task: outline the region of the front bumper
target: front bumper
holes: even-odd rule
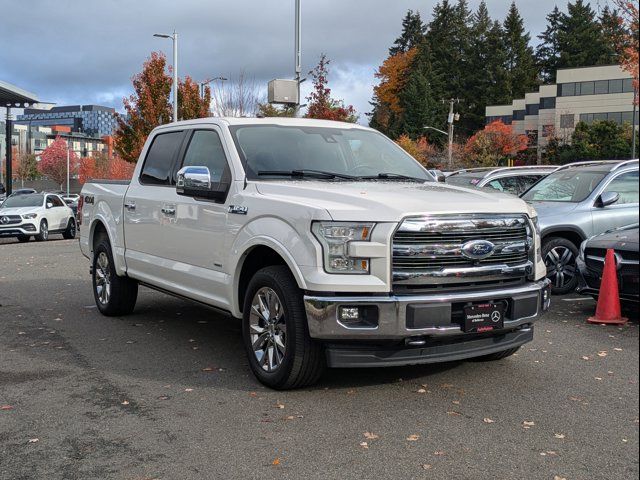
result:
[[[310,337],[323,340],[348,340],[371,341],[388,340],[397,341],[414,339],[419,342],[421,338],[435,338],[460,336],[472,338],[474,334],[467,334],[462,331],[461,312],[465,305],[473,303],[497,302],[506,301],[507,305],[503,330],[491,332],[495,334],[528,327],[534,322],[548,309],[550,304],[549,281],[546,279],[511,288],[497,288],[475,291],[466,291],[420,295],[355,296],[331,296],[305,295],[304,300]],[[377,322],[371,326],[366,325],[354,327],[347,326],[338,320],[339,307],[366,307],[377,312]]]
[[[630,268],[624,271],[618,270],[617,274],[618,278],[618,289],[620,300],[629,303],[640,303],[640,295],[639,291],[640,279],[639,281],[640,273],[636,265],[635,269]],[[578,285],[576,290],[579,294],[591,296],[596,299],[599,297],[599,293],[602,276],[602,272],[589,268],[582,259],[578,258],[577,262],[578,272]]]
[[[23,223],[18,225],[13,225],[2,227],[0,227],[0,237],[5,236],[30,235],[34,235],[38,234],[38,227],[31,223]]]

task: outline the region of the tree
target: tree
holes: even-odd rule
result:
[[[637,95],[639,88],[639,49],[640,27],[639,13],[637,4],[627,0],[614,0],[621,13],[621,19],[626,31],[625,35],[619,40],[618,48],[621,53],[619,58],[622,68],[633,76],[634,86],[636,94],[636,105],[640,96]]]
[[[610,64],[615,64],[620,62],[620,56],[629,44],[627,40],[627,32],[622,19],[619,15],[617,10],[611,10],[607,4],[602,11],[598,19],[603,39],[603,52],[598,62],[603,65]]]
[[[166,58],[162,53],[152,52],[150,57],[144,63],[143,70],[132,78],[134,94],[123,100],[126,116],[117,116],[118,125],[114,134],[115,150],[120,157],[129,162],[136,162],[149,134],[156,127],[171,120],[171,107],[169,103],[169,97],[172,81],[169,75],[165,72],[166,64]]]
[[[422,21],[419,12],[413,12],[412,10],[408,10],[402,22],[402,31],[400,36],[395,41],[393,46],[389,50],[389,57],[392,57],[400,53],[404,53],[418,46],[422,41],[426,32],[427,28]]]
[[[38,164],[38,171],[42,174],[48,177],[59,185],[61,190],[63,185],[66,181],[67,177],[67,162],[68,146],[65,140],[58,136],[51,145],[46,148],[40,156],[40,161]],[[75,172],[78,165],[78,158],[74,151],[70,151],[69,156],[69,176]]]
[[[561,16],[558,34],[558,41],[560,53],[557,68],[589,66],[601,64],[603,58],[605,58],[606,50],[604,40],[596,15],[589,3],[585,4],[583,0],[577,0],[573,3],[569,2],[567,7],[568,13]]]
[[[548,84],[554,83],[556,78],[556,72],[560,59],[560,47],[558,35],[559,35],[560,24],[562,20],[562,14],[556,5],[552,12],[546,16],[547,24],[545,31],[541,33],[538,37],[541,41],[536,50],[536,59],[540,72],[540,76],[543,83]]]
[[[12,167],[13,176],[19,180],[22,188],[24,185],[24,181],[34,179],[38,174],[38,163],[34,154],[18,153],[17,152],[13,154],[14,161]]]
[[[537,85],[537,81],[538,73],[532,47],[529,45],[530,41],[530,37],[529,33],[525,32],[523,20],[519,13],[515,2],[512,2],[507,16],[504,22],[504,37],[506,56],[506,75],[507,79],[506,86],[509,98],[517,98],[524,97],[524,93],[534,90]]]
[[[117,156],[111,157],[104,153],[98,153],[93,156],[80,159],[79,163],[78,174],[80,183],[84,183],[90,179],[110,179],[117,180],[130,179],[135,168],[135,164],[125,161]]]
[[[210,116],[211,90],[207,84],[204,89],[204,98],[200,97],[199,85],[193,81],[190,76],[186,76],[184,80],[179,80],[178,85],[178,118],[184,120],[200,118],[204,118]]]
[[[331,96],[331,89],[327,86],[328,82],[328,66],[330,61],[325,54],[322,54],[318,64],[314,69],[309,72],[312,78],[313,84],[313,89],[307,98],[308,104],[307,109],[306,118],[313,118],[355,123],[358,117],[352,105],[345,106],[342,100],[333,99]]]
[[[465,152],[473,164],[481,166],[495,166],[524,150],[527,149],[528,139],[526,135],[518,134],[514,133],[511,125],[506,125],[500,121],[496,121],[489,124],[482,130],[470,137],[465,146]]]
[[[240,71],[236,79],[217,84],[212,91],[212,108],[214,115],[221,117],[242,117],[253,116],[257,113],[260,97],[260,90],[254,79],[248,77],[244,71]]]
[[[258,117],[295,117],[296,113],[296,107],[293,105],[286,105],[278,106],[268,103],[258,103]]]
[[[428,143],[426,137],[422,136],[415,140],[411,139],[408,135],[402,134],[396,141],[396,143],[423,165],[431,168],[435,166],[435,160],[437,153],[436,147]]]

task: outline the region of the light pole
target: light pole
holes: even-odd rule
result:
[[[423,129],[428,130],[433,130],[438,132],[448,137],[448,166],[449,170],[452,170],[452,146],[453,128],[451,122],[450,126],[449,133],[443,130],[434,127],[428,126],[424,126]]]
[[[174,28],[173,34],[153,34],[154,37],[171,39],[173,43],[173,84],[172,88],[173,92],[173,122],[178,122],[178,49],[177,51],[178,34]]]
[[[294,51],[295,76],[297,87],[297,93],[296,116],[299,114],[301,101],[300,96],[301,72],[301,4],[300,0],[295,0],[295,40],[294,44],[295,52]]]
[[[205,90],[205,86],[214,81],[225,81],[229,80],[225,77],[219,76],[218,77],[210,78],[204,81],[199,83],[199,92],[201,99],[204,99]]]
[[[632,111],[632,141],[631,160],[636,158],[635,150],[636,152],[636,108],[637,102],[638,90],[634,88],[633,110]]]
[[[72,148],[72,144],[68,138],[67,143],[67,151],[66,166],[67,170],[66,181],[66,193],[67,197],[69,196],[70,192],[70,149]]]

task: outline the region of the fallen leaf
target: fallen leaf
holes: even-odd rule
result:
[[[2,405],[1,407],[0,405],[0,410],[11,410],[14,408],[10,405]]]
[[[447,414],[451,416],[462,416],[462,413],[454,411],[447,411]]]
[[[434,454],[436,456],[444,456],[445,454],[445,452],[443,451],[435,451]]]
[[[426,393],[426,389],[422,388],[421,388],[417,390],[417,393],[422,394]]]
[[[557,439],[565,439],[565,434],[559,433],[555,433],[554,436]]]
[[[205,372],[210,372],[214,370],[212,367],[206,367],[201,370]]]
[[[272,465],[275,466],[279,465],[280,464],[280,460],[279,458],[275,458],[272,462]]]
[[[432,468],[432,465],[428,464],[423,464],[422,467],[424,470],[428,470]]]
[[[452,388],[453,388],[454,385],[453,384],[445,383],[443,384],[441,384],[441,388],[447,388],[445,389]]]
[[[278,402],[275,404],[275,408],[282,409],[286,408],[285,407],[285,405],[279,402]]]
[[[460,405],[460,401],[455,400],[451,402],[453,403],[452,404],[456,405]]]
[[[191,392],[194,390],[191,388],[185,388],[185,390],[183,391],[187,392]]]
[[[419,435],[415,434],[411,434],[405,439],[408,441],[417,441],[420,437]]]
[[[158,399],[163,400],[168,400],[169,398],[169,396],[163,395],[162,395],[158,397]]]
[[[485,418],[484,417],[483,422],[488,424],[495,423],[495,421],[493,419],[489,418]]]
[[[582,356],[581,358],[586,361],[590,360],[592,358],[588,356]]]
[[[378,435],[370,432],[366,432],[362,435],[369,440],[371,440],[378,439],[379,437]]]
[[[369,446],[367,442],[361,441],[363,442],[359,442],[361,443],[359,444],[362,448],[367,449],[369,448]]]
[[[554,480],[567,480],[567,478],[565,477],[563,477],[556,475],[554,476]]]
[[[356,393],[355,390],[351,389],[353,390],[348,390],[346,393],[349,395],[355,394]]]
[[[606,352],[608,351],[600,351],[596,354],[600,357],[606,357],[608,353]]]
[[[594,376],[595,380],[601,381],[603,379],[600,377],[595,377]]]
[[[523,425],[522,423],[523,428],[528,429],[533,426],[535,426],[535,422],[531,421],[523,421]]]
[[[28,440],[28,443],[36,443],[40,440],[37,438],[32,438]]]
[[[250,392],[249,395],[251,397],[257,397],[257,392]]]
[[[125,400],[121,402],[121,405],[129,405],[130,402],[126,400]]]
[[[615,349],[614,347],[614,351],[618,351],[619,352],[624,350],[621,348],[616,347]]]

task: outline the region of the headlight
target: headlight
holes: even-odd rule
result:
[[[37,217],[37,213],[28,213],[30,214],[26,214],[22,215],[22,218],[25,219],[33,219]]]
[[[531,222],[535,230],[538,241],[538,244],[535,251],[536,257],[536,262],[542,261],[541,242],[541,231],[539,223],[537,216],[530,216]],[[535,213],[535,211],[532,212]]]
[[[324,268],[327,273],[369,274],[370,258],[357,258],[349,256],[349,245],[351,242],[370,241],[371,232],[375,224],[369,223],[327,222],[314,222],[312,225],[312,231],[314,235],[322,245],[323,251]]]
[[[541,231],[539,223],[539,220],[537,216],[533,216],[535,217],[530,217],[533,224],[536,232],[539,237],[541,235]]]

